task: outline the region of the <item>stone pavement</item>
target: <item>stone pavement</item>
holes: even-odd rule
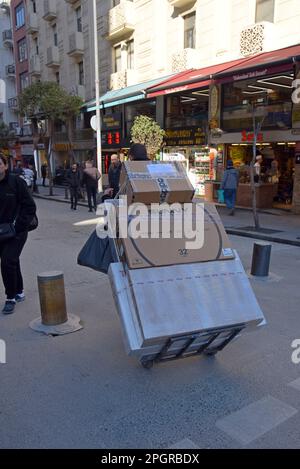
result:
[[[237,208],[234,216],[228,216],[228,211],[224,205],[217,204],[217,207],[227,232],[229,234],[272,242],[277,242],[300,247],[300,216],[285,210],[274,209],[270,210],[263,210],[259,211],[259,215],[261,230],[255,232],[254,227],[253,217],[251,209],[243,208]],[[54,195],[49,197],[49,188],[40,186],[39,193],[34,195],[37,197],[57,202],[70,203],[70,199],[66,199],[66,192],[64,187],[54,187]],[[87,201],[80,200],[78,205],[87,207]]]

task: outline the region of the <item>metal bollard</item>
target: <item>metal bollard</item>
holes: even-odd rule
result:
[[[69,187],[65,187],[65,199],[68,200],[69,199],[68,188]]]
[[[272,246],[269,244],[262,244],[254,243],[252,260],[251,275],[255,276],[264,277],[268,276],[269,274],[271,251]]]
[[[64,283],[64,277],[62,272],[47,272],[38,275],[38,285],[40,301],[41,310],[42,324],[48,326],[58,325],[66,323],[68,319],[66,308],[66,303]]]

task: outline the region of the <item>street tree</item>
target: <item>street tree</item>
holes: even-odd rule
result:
[[[133,126],[131,130],[131,138],[134,143],[140,143],[146,146],[149,157],[153,159],[162,145],[165,134],[165,132],[154,119],[144,115],[141,115],[135,118]]]
[[[31,122],[32,128],[34,149],[37,150],[40,140],[44,144],[47,159],[49,182],[49,195],[53,195],[53,176],[51,166],[51,158],[54,134],[54,127],[56,122],[62,122],[66,126],[70,150],[72,152],[72,132],[74,119],[80,113],[80,109],[83,103],[82,99],[77,96],[72,96],[63,88],[55,82],[36,82],[23,90],[19,97],[19,112],[22,117],[27,117]]]

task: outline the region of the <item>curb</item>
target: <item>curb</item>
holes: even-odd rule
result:
[[[46,196],[34,193],[33,196],[35,198],[51,201],[68,204],[70,205],[70,199],[61,199],[57,198],[54,196]],[[87,203],[79,202],[76,204],[79,206],[87,207],[88,209],[88,205]]]
[[[253,232],[242,231],[234,229],[227,229],[225,226],[225,232],[226,230],[227,234],[250,238],[254,239],[258,239],[271,242],[288,245],[300,247],[300,241],[286,239],[282,238],[278,238],[266,235],[261,234],[258,232]]]

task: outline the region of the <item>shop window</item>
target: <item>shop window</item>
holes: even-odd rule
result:
[[[134,104],[129,104],[126,106],[125,113],[125,118],[126,136],[129,137],[131,128],[134,122],[135,117],[139,116],[140,115],[145,115],[154,119],[155,119],[156,115],[156,102],[154,101],[145,101],[145,102]]]
[[[254,104],[256,119],[263,121],[262,128],[273,130],[287,129],[291,128],[292,105],[291,98],[293,77],[292,73],[285,73],[280,75],[253,80],[245,80],[238,82],[223,85],[223,94],[222,129],[226,131],[238,131],[247,130],[249,131],[253,129],[253,113],[252,108]]]
[[[197,13],[193,12],[183,17],[184,19],[184,48],[190,48],[194,49],[195,47],[195,38],[196,34],[195,27],[196,14]]]
[[[266,21],[269,22],[274,22],[274,18],[275,0],[257,0],[256,3],[256,16],[255,21],[258,22]]]
[[[27,72],[20,74],[20,91],[22,92],[25,88],[29,86],[29,78]]]
[[[168,129],[182,129],[194,127],[200,127],[205,131],[207,125],[208,113],[209,90],[199,90],[178,96],[166,97],[166,118],[165,127]]]

